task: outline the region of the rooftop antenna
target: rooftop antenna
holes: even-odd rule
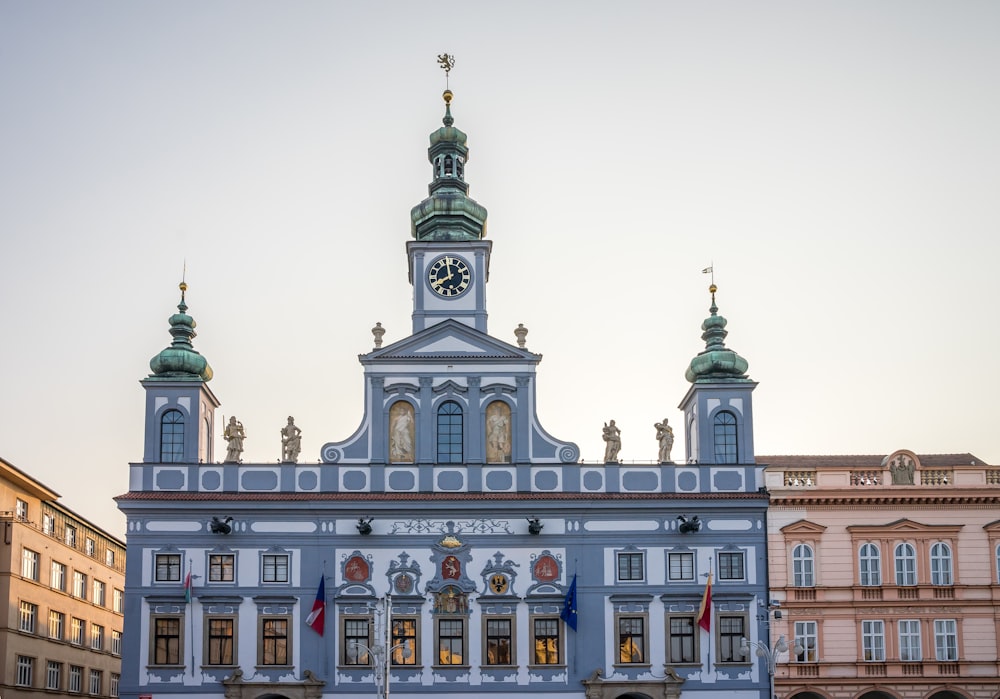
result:
[[[437,61],[439,65],[446,73],[446,91],[450,89],[449,83],[450,71],[455,65],[455,61],[454,56],[446,53],[437,56]]]

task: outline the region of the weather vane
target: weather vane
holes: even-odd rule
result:
[[[449,84],[450,70],[454,67],[455,63],[454,56],[446,53],[437,56],[437,61],[440,66],[446,72],[446,89],[449,89]]]

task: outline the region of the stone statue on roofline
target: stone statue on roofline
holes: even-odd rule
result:
[[[287,424],[280,430],[282,446],[282,463],[296,463],[299,454],[301,450],[301,429],[294,424],[294,418],[290,415],[287,419]]]
[[[225,427],[223,436],[227,443],[227,455],[225,461],[227,463],[239,463],[241,459],[241,455],[244,449],[244,442],[246,435],[242,423],[237,420],[235,416],[231,416],[228,423]]]
[[[609,423],[604,424],[602,437],[606,444],[604,461],[607,463],[614,463],[618,461],[618,454],[621,448],[620,429],[616,427],[615,420],[611,419]]]
[[[661,422],[655,423],[656,435],[659,445],[659,450],[658,459],[660,463],[672,463],[671,454],[672,447],[674,443],[674,435],[672,427],[669,426],[667,417]]]

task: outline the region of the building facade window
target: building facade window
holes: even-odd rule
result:
[[[181,629],[182,619],[178,617],[154,617],[152,621],[153,639],[151,665],[176,666],[181,664],[182,651],[181,642]]]
[[[235,582],[235,554],[211,554],[209,557],[209,582]]]
[[[104,638],[105,628],[101,625],[91,623],[91,648],[94,650],[101,651],[104,647]]]
[[[885,656],[884,622],[879,620],[862,620],[862,641],[863,659],[867,662],[885,662]]]
[[[465,620],[458,618],[438,618],[436,622],[438,647],[437,664],[443,666],[460,666],[465,665]]]
[[[261,645],[260,664],[268,666],[285,666],[290,664],[290,652],[289,617],[262,617],[261,622]]]
[[[513,626],[514,622],[512,618],[502,617],[498,618],[486,617],[486,622],[483,664],[489,666],[508,666],[513,664]]]
[[[617,555],[617,579],[621,582],[638,582],[644,580],[644,554],[641,552],[619,552]]]
[[[742,655],[741,646],[741,639],[746,636],[746,618],[741,615],[728,615],[720,614],[718,618],[719,634],[718,640],[719,648],[719,661],[725,663],[744,663],[749,661]]]
[[[263,554],[261,561],[261,579],[263,583],[285,583],[289,582],[289,558],[288,554]]]
[[[119,697],[120,674],[116,673],[111,673],[109,680],[109,697]]]
[[[692,552],[672,552],[668,554],[668,579],[671,581],[690,581],[694,580],[694,556]]]
[[[899,620],[898,625],[899,648],[900,660],[904,662],[917,662],[922,660],[921,639],[920,623],[919,620]]]
[[[743,552],[720,552],[718,555],[718,560],[719,580],[743,580],[745,575],[744,566],[744,556]]]
[[[53,690],[61,690],[62,663],[51,660],[47,662],[46,679],[46,689]]]
[[[798,621],[794,623],[794,641],[798,641],[802,649],[800,653],[794,655],[793,662],[813,663],[818,661],[818,630],[816,621]]]
[[[93,580],[93,604],[103,607],[106,606],[106,585],[103,581],[97,580]]]
[[[644,617],[628,616],[622,616],[617,619],[618,633],[618,664],[647,664],[645,630],[646,626]]]
[[[895,577],[897,586],[914,586],[917,584],[916,573],[916,555],[914,547],[908,543],[900,543],[895,548]]]
[[[669,660],[671,664],[696,663],[695,626],[695,616],[684,615],[686,616],[671,616],[668,621],[669,637]]]
[[[798,544],[793,549],[792,557],[793,569],[793,586],[798,587],[813,587],[815,583],[814,574],[814,553],[812,547],[806,544]]]
[[[160,452],[160,461],[164,463],[174,463],[183,461],[184,437],[184,419],[182,413],[177,410],[167,410],[161,417]]]
[[[43,513],[42,520],[42,529],[43,533],[50,536],[54,535],[54,518],[51,514]]]
[[[155,582],[180,582],[181,578],[181,554],[155,554]]]
[[[371,623],[370,618],[354,618],[348,617],[343,619],[343,654],[343,665],[370,665],[370,660],[367,648],[371,646],[371,639],[370,635]]]
[[[87,537],[85,540],[85,549],[86,555],[93,557],[95,555],[96,547],[96,543],[93,538]]]
[[[68,547],[75,548],[77,541],[77,531],[74,526],[67,524],[64,530],[64,542]]]
[[[880,549],[876,544],[868,542],[862,545],[859,549],[859,575],[860,585],[865,586],[881,586],[881,568]]]
[[[37,582],[39,579],[39,553],[24,547],[22,554],[22,565],[21,574],[23,578]]]
[[[561,641],[560,630],[561,622],[558,617],[541,617],[532,619],[533,665],[561,665]]]
[[[938,542],[932,545],[930,552],[931,574],[931,581],[933,585],[944,586],[949,586],[953,584],[953,567],[952,554],[950,546],[943,542]]]
[[[95,670],[91,669],[90,672],[89,694],[97,696],[101,694],[103,676],[103,672],[99,670]]]
[[[462,407],[454,401],[445,401],[437,410],[437,463],[463,463],[463,438],[464,426]]]
[[[50,609],[48,617],[48,637],[55,640],[63,640],[65,635],[65,616],[63,613]]]
[[[80,599],[86,600],[88,591],[87,586],[87,576],[83,573],[79,571],[73,571],[73,595]]]
[[[719,464],[737,464],[737,421],[735,415],[728,411],[720,411],[714,417],[713,424],[715,455],[715,462]]]
[[[120,656],[122,651],[122,631],[118,630],[112,630],[111,635],[111,645],[110,650],[113,655]]]
[[[69,692],[78,694],[82,692],[82,684],[83,668],[80,666],[70,665],[68,688]]]
[[[53,589],[65,592],[66,590],[66,566],[63,564],[52,560],[51,566],[50,585]]]
[[[85,633],[85,621],[74,616],[71,621],[70,638],[70,642],[75,645],[83,645]]]
[[[956,619],[946,619],[944,620],[934,620],[935,652],[937,661],[958,661],[957,626]]]
[[[32,687],[34,680],[34,669],[35,659],[31,657],[27,656],[18,655],[16,661],[16,685],[24,687]]]
[[[108,548],[105,552],[105,564],[109,567],[114,567],[115,563],[115,553],[113,549]]]
[[[113,611],[120,613],[124,613],[124,594],[123,590],[114,587],[113,592]]]
[[[205,664],[210,665],[217,665],[230,666],[235,665],[235,619],[231,617],[208,617],[206,626],[207,638]]]
[[[400,616],[392,618],[392,630],[391,645],[394,649],[391,656],[391,665],[412,666],[417,664],[417,642],[418,634],[417,629],[418,621],[417,617],[405,617]]]
[[[37,626],[38,606],[32,602],[21,601],[19,605],[19,630],[23,632],[32,634],[36,633]]]
[[[15,514],[16,519],[20,521],[28,521],[28,502],[16,497]]]

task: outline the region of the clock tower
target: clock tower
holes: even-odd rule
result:
[[[429,187],[429,196],[411,210],[413,240],[407,243],[410,281],[414,288],[412,321],[414,333],[452,318],[486,334],[487,330],[485,287],[488,276],[491,241],[485,240],[487,210],[468,196],[468,185],[463,178],[468,155],[465,133],[453,126],[454,120],[449,109],[453,93],[447,89],[443,95],[446,107],[443,126],[431,134],[428,156],[434,174]]]

